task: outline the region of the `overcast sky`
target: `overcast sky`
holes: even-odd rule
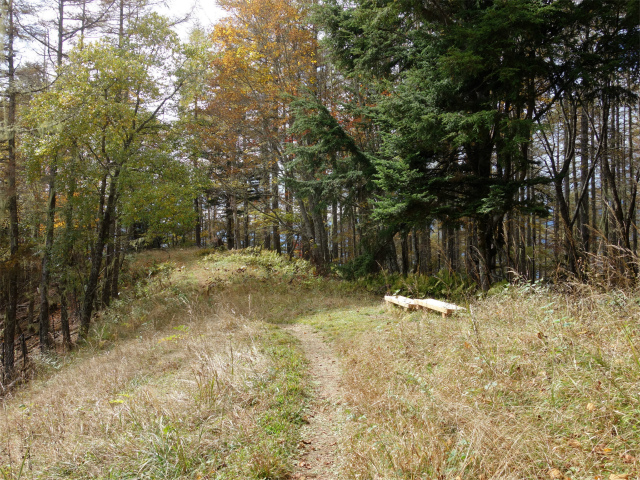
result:
[[[194,26],[198,24],[207,31],[211,31],[211,25],[215,23],[226,14],[217,4],[215,0],[164,0],[167,6],[156,6],[155,8],[158,13],[172,17],[180,17],[192,12],[190,20],[184,24],[178,25],[176,29],[180,35],[183,41],[187,41],[189,33]],[[43,47],[36,43],[31,42],[19,41],[17,45],[17,61],[19,65],[23,65],[28,62],[38,63],[42,62],[44,53]],[[57,13],[55,9],[49,8],[38,12],[39,18],[45,18],[55,19]],[[67,44],[66,50],[70,49],[72,44]],[[95,37],[88,37],[88,40],[95,40]]]
[[[180,27],[179,30],[183,40],[186,40],[186,36],[194,24],[198,23],[207,30],[209,25],[217,22],[225,13],[217,4],[215,0],[167,0],[168,7],[158,8],[158,12],[172,16],[181,16],[193,10],[192,18],[188,24]]]

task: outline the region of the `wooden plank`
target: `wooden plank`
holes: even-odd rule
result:
[[[407,310],[414,310],[418,308],[418,305],[411,299],[407,297],[399,296],[385,296],[384,298],[386,303],[391,303],[399,306]]]
[[[428,308],[442,313],[447,316],[454,312],[458,310],[465,310],[465,309],[454,304],[449,303],[433,299],[417,299],[419,300],[414,300],[417,304],[425,308]]]
[[[414,310],[418,308],[429,309],[442,313],[443,318],[459,310],[465,310],[464,308],[453,304],[433,299],[413,299],[401,296],[385,296],[384,299],[387,304],[391,303],[399,306],[407,310]]]

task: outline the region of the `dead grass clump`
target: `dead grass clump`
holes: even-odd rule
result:
[[[613,292],[579,296],[553,293],[537,286],[534,290],[513,287],[502,294],[471,303],[470,312],[445,320],[430,314],[392,312],[395,324],[361,333],[342,344],[347,363],[347,389],[352,409],[346,478],[593,478],[597,475],[624,474],[637,475],[640,450],[638,414],[640,407],[640,364],[638,360],[640,308],[632,293]]]

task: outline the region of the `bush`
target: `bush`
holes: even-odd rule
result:
[[[391,274],[383,272],[379,274],[371,274],[357,279],[353,282],[359,286],[378,295],[390,294],[421,298],[429,297],[453,299],[465,297],[477,292],[477,284],[470,277],[446,270],[442,270],[433,276],[429,276],[417,274],[410,274],[405,277],[397,273]]]
[[[376,263],[373,254],[368,253],[359,256],[348,262],[345,265],[336,267],[337,273],[343,278],[347,280],[352,281],[369,275],[376,270]]]

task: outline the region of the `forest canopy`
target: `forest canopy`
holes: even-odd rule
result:
[[[450,0],[431,2],[368,0],[311,2],[291,0],[221,0],[226,16],[216,24],[195,27],[185,42],[175,32],[180,19],[162,17],[150,0],[57,0],[47,13],[30,0],[2,1],[2,231],[3,376],[12,377],[15,366],[15,341],[36,321],[40,349],[51,349],[51,318],[56,314],[67,346],[76,327],[80,338],[87,336],[93,313],[118,297],[121,270],[128,251],[179,244],[232,249],[255,247],[310,259],[319,274],[334,272],[348,278],[384,271],[432,275],[443,271],[485,291],[498,281],[544,281],[604,279],[617,284],[635,281],[638,263],[639,98],[640,14],[637,0]]]

